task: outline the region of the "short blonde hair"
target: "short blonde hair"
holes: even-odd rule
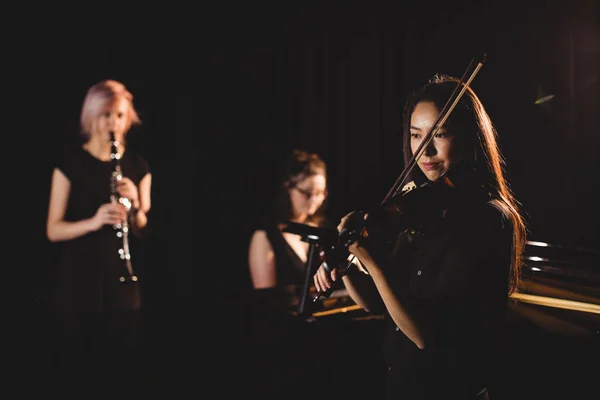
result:
[[[129,104],[129,108],[125,130],[126,132],[134,125],[141,124],[141,120],[134,107],[133,102],[133,96],[125,86],[124,84],[114,80],[107,79],[97,83],[89,88],[83,102],[80,118],[80,124],[81,134],[85,140],[89,140],[93,123],[93,121],[103,113],[106,107],[111,105],[122,98],[126,99]]]

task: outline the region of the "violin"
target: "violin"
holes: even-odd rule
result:
[[[485,61],[485,54],[478,57],[474,57],[443,108],[434,124],[425,136],[388,193],[379,205],[368,212],[362,211],[356,211],[350,214],[344,228],[339,233],[336,245],[323,247],[320,252],[322,266],[328,273],[336,269],[340,278],[350,270],[354,258],[348,250],[350,245],[361,238],[377,237],[377,240],[388,237],[387,232],[396,233],[408,230],[417,230],[442,218],[450,204],[458,200],[460,191],[456,189],[455,179],[456,175],[450,171],[435,181],[429,181],[418,187],[404,184],[421,156],[444,124]],[[324,292],[318,292],[313,301],[329,297],[333,291],[333,286]]]

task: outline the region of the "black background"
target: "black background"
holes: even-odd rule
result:
[[[45,306],[51,283],[55,250],[44,235],[52,162],[64,142],[77,133],[80,108],[87,87],[107,77],[123,82],[132,93],[144,125],[131,132],[131,144],[140,148],[153,170],[153,212],[156,226],[144,257],[147,337],[158,357],[178,365],[208,360],[208,349],[219,349],[223,356],[209,357],[211,366],[230,369],[233,352],[226,346],[244,335],[236,329],[243,306],[240,295],[248,286],[246,251],[249,232],[257,218],[267,210],[277,176],[277,165],[285,151],[295,146],[320,153],[330,166],[330,218],[335,221],[351,210],[381,201],[401,171],[401,111],[406,95],[437,72],[460,76],[475,55],[486,52],[488,59],[472,84],[497,127],[513,187],[528,217],[530,239],[599,249],[600,219],[593,194],[599,187],[598,64],[600,52],[597,3],[580,0],[568,2],[515,1],[445,2],[207,2],[185,8],[175,2],[152,7],[108,3],[88,10],[57,6],[35,6],[36,16],[25,5],[8,9],[2,29],[5,161],[5,265],[9,314],[18,318],[9,331],[25,345],[17,348],[18,373],[46,375],[47,367],[36,358],[18,356],[44,348]],[[545,94],[555,96],[543,104],[533,103]],[[175,375],[194,374],[182,366]]]

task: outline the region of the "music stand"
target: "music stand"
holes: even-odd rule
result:
[[[335,229],[314,227],[309,225],[292,222],[291,221],[286,223],[286,225],[282,231],[294,234],[300,235],[302,241],[309,243],[309,248],[307,260],[305,264],[305,276],[301,298],[298,307],[298,315],[302,317],[305,316],[306,310],[306,298],[307,300],[310,284],[310,280],[313,275],[313,266],[317,246],[325,244],[336,244],[339,232]]]

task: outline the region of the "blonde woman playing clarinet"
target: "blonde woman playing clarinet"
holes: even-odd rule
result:
[[[131,126],[142,123],[133,105],[133,96],[122,83],[112,80],[105,80],[90,87],[83,102],[80,120],[82,140],[59,155],[52,176],[47,222],[47,238],[61,247],[56,273],[56,284],[53,298],[59,330],[59,349],[62,377],[59,399],[90,399],[97,398],[126,399],[133,382],[132,358],[135,353],[138,317],[141,307],[140,287],[142,279],[123,282],[124,261],[123,254],[123,237],[116,233],[114,227],[126,224],[132,264],[135,269],[135,242],[140,244],[148,227],[148,215],[151,205],[151,173],[147,161],[127,146],[126,138]],[[111,202],[111,179],[114,169],[112,151],[117,152],[122,175],[114,189],[128,202]],[[117,147],[111,150],[110,132],[114,132]]]

